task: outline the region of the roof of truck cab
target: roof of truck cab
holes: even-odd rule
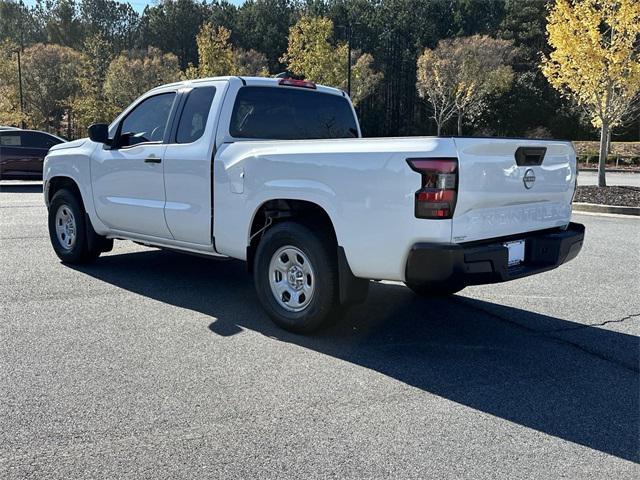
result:
[[[173,87],[184,87],[195,86],[198,84],[214,81],[239,81],[246,85],[257,86],[279,86],[279,82],[283,79],[279,78],[256,77],[242,76],[221,76],[217,77],[208,77],[176,82],[158,86],[149,91],[153,91]],[[348,96],[343,90],[318,84],[316,84],[316,91],[331,94],[344,96]],[[284,88],[302,88],[300,87],[284,86]]]

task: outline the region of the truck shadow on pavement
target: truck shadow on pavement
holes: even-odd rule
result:
[[[229,336],[247,329],[373,370],[407,384],[477,410],[544,433],[631,461],[638,462],[638,374],[634,367],[594,355],[548,333],[580,328],[617,350],[638,353],[638,340],[635,336],[582,325],[560,319],[460,296],[438,300],[419,299],[401,285],[372,284],[368,302],[352,309],[331,327],[313,336],[301,336],[285,332],[273,325],[261,309],[255,296],[251,279],[242,262],[209,260],[156,250],[102,257],[95,264],[76,268],[81,272],[129,291],[178,307],[192,310],[213,317],[208,329],[216,335]],[[505,321],[507,317],[524,318],[523,325],[538,325],[540,330]],[[496,438],[496,445],[511,440]],[[500,316],[489,312],[500,308]]]

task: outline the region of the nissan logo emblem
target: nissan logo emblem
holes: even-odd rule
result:
[[[527,169],[525,172],[523,179],[523,182],[526,189],[530,189],[532,188],[534,184],[536,179],[534,171],[531,169]]]

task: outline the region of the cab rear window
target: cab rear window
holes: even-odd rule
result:
[[[240,89],[235,102],[231,120],[230,131],[231,136],[238,138],[271,139],[284,140],[309,139],[348,138],[358,137],[357,123],[349,102],[345,97],[315,91],[285,87],[254,87],[248,86]]]

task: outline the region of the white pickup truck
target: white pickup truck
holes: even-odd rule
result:
[[[44,198],[49,211],[49,231],[54,250],[64,263],[89,262],[112,248],[113,239],[125,239],[151,246],[216,257],[230,257],[246,261],[253,276],[259,300],[272,319],[283,328],[298,332],[311,332],[336,314],[338,307],[365,299],[370,279],[401,281],[421,296],[453,293],[469,285],[506,281],[552,269],[574,258],[582,248],[584,226],[570,222],[572,201],[576,185],[576,156],[570,141],[487,138],[362,138],[355,111],[344,91],[291,79],[224,77],[172,83],[151,90],[122,112],[111,125],[91,125],[88,138],[53,146],[44,163]]]

